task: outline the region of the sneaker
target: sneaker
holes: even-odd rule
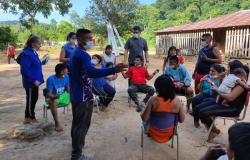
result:
[[[31,119],[29,118],[25,118],[23,124],[30,124],[31,123]]]
[[[95,160],[93,156],[87,156],[83,155],[79,160]]]

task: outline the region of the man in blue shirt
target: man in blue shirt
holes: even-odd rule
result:
[[[66,91],[69,92],[69,79],[67,74],[68,70],[67,71],[67,66],[63,64],[57,64],[55,68],[56,75],[51,75],[47,80],[47,89],[48,91],[47,95],[50,100],[50,106],[51,112],[55,122],[55,130],[59,132],[63,131],[63,129],[59,122],[58,117],[56,103],[56,101],[59,97],[62,94]]]
[[[187,111],[189,111],[192,98],[194,94],[193,90],[191,87],[191,82],[192,80],[187,70],[184,65],[178,63],[178,57],[176,56],[172,56],[174,57],[170,57],[169,61],[170,65],[166,68],[165,74],[166,74],[172,77],[175,85],[175,90],[177,94],[185,95],[187,99]]]
[[[85,51],[92,49],[93,47],[92,34],[90,30],[84,29],[78,29],[76,33],[78,44],[70,60],[70,87],[71,91],[70,93],[71,97],[72,105],[73,118],[71,131],[72,143],[72,153],[71,160],[78,160],[82,159],[87,160],[93,159],[93,158],[82,155],[82,150],[84,146],[85,142],[85,137],[91,122],[91,118],[93,109],[93,101],[92,86],[90,78],[95,78],[102,77],[115,74],[119,72],[124,71],[127,66],[121,63],[116,65],[114,68],[102,69],[97,69],[91,65],[91,56]]]

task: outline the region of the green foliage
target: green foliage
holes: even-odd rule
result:
[[[10,28],[11,27],[4,27],[0,26],[0,49],[3,50],[8,43],[15,44],[16,44],[17,40],[16,35],[16,33],[12,32]]]
[[[57,26],[58,40],[61,41],[66,41],[66,37],[69,32],[74,32],[75,30],[75,29],[72,24],[67,21],[60,21],[59,25]]]
[[[68,13],[69,9],[72,5],[70,1],[71,0],[5,0],[0,2],[0,8],[4,9],[5,11],[9,11],[13,13],[18,13],[22,16],[20,16],[20,21],[28,30],[29,28],[32,34],[32,32],[33,26],[36,24],[35,17],[38,14],[36,13],[40,13],[46,18],[55,10],[59,11],[59,13],[63,15],[67,13]]]

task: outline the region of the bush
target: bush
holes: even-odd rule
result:
[[[14,45],[15,45],[17,40],[17,36],[13,33],[11,31],[10,27],[6,27],[0,26],[0,50],[3,50],[8,43],[10,43]]]

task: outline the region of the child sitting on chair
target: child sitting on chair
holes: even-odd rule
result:
[[[115,80],[116,80],[118,76],[116,72],[114,75],[107,76],[106,79],[106,80],[109,85],[115,89],[116,87],[116,85]],[[106,65],[107,68],[111,68],[115,66],[114,65],[112,62],[107,62]]]
[[[186,97],[187,101],[187,112],[189,111],[191,102],[192,102],[192,98],[194,94],[194,92],[191,86],[191,82],[192,80],[188,72],[188,71],[184,65],[178,63],[178,61],[179,61],[177,56],[173,56],[169,58],[169,63],[170,65],[166,68],[165,73],[166,74],[172,77],[173,77],[174,82],[175,86],[175,92],[178,94],[184,95]]]
[[[146,84],[147,82],[147,80],[151,80],[159,71],[158,69],[156,70],[150,75],[149,74],[146,68],[147,67],[142,66],[142,58],[139,54],[135,59],[135,66],[129,67],[128,71],[126,72],[122,72],[123,77],[126,79],[126,78],[130,78],[131,83],[128,89],[128,93],[130,97],[135,103],[137,106],[137,112],[140,112],[145,106],[145,105],[151,96],[153,96],[155,92],[154,88]],[[138,100],[137,92],[146,93],[146,97],[144,98],[143,103],[139,103],[139,98]]]
[[[68,73],[67,66],[63,64],[57,64],[55,68],[56,75],[51,75],[47,80],[47,84],[46,82],[48,92],[47,95],[47,96],[50,100],[50,106],[51,112],[55,122],[55,130],[59,132],[63,131],[63,129],[58,120],[57,108],[56,103],[57,105],[57,100],[65,91],[68,92],[69,92],[69,79],[67,73]]]
[[[154,84],[157,94],[157,96],[155,96],[151,97],[147,104],[146,108],[142,114],[141,117],[143,121],[143,122],[147,122],[150,120],[150,116],[151,116],[155,113],[161,113],[163,112],[177,114],[178,120],[180,123],[184,123],[185,116],[182,103],[181,103],[180,99],[176,96],[175,92],[175,88],[170,76],[166,75],[161,75],[156,79]],[[160,143],[164,143],[170,140],[172,137],[174,133],[174,125],[171,127],[164,130],[160,129],[157,128],[149,124],[151,123],[149,121],[148,135],[155,141]],[[159,123],[167,123],[162,121]]]
[[[221,92],[229,94],[232,90],[237,84],[248,90],[249,90],[249,86],[247,84],[247,74],[243,68],[237,68],[233,70],[232,73],[231,73],[224,78],[221,84],[218,89]],[[222,103],[223,105],[227,105],[227,101],[222,99],[220,96],[218,96],[216,102],[218,103]]]

